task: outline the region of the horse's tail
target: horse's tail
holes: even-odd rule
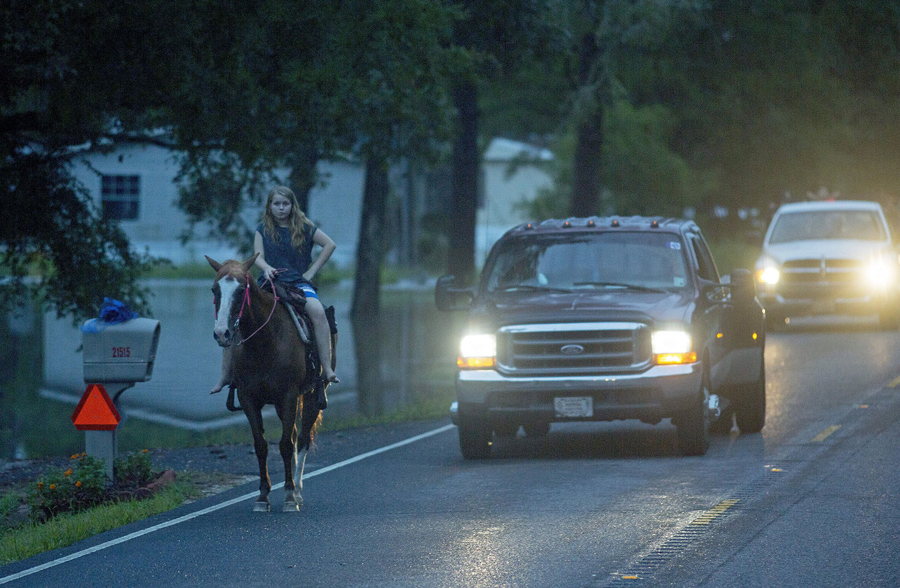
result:
[[[336,371],[336,353],[337,335],[338,331],[336,326],[335,311],[333,306],[330,306],[324,310],[329,325],[331,337],[331,365],[332,371]]]
[[[230,385],[228,394],[226,402],[226,407],[228,410],[233,412],[242,411],[242,406],[235,406],[235,389],[236,389],[234,385]]]
[[[304,395],[301,411],[301,425],[297,443],[297,449],[311,451],[314,445],[317,427],[321,419],[321,411],[314,395]]]

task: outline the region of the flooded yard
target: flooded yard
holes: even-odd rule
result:
[[[221,350],[212,337],[213,319],[211,280],[156,280],[147,283],[152,293],[153,318],[160,320],[161,335],[151,381],[139,383],[122,394],[118,405],[125,418],[117,430],[120,446],[153,445],[153,435],[165,439],[165,429],[207,435],[231,427],[247,427],[243,414],[229,412],[225,407],[226,393],[208,394],[220,370]],[[337,370],[342,382],[329,388],[329,405],[324,418],[350,418],[361,413],[370,416],[392,411],[433,398],[452,395],[459,316],[438,312],[433,305],[433,285],[409,283],[383,289],[380,321],[356,330],[380,338],[380,375],[383,385],[373,390],[359,390],[354,335],[349,315],[352,288],[338,285],[319,292],[324,303],[335,306],[338,327]],[[52,315],[10,318],[2,326],[5,341],[0,386],[2,437],[0,457],[26,457],[81,450],[84,435],[76,430],[68,418],[85,389],[82,370],[81,331],[68,320],[59,320]],[[144,433],[148,423],[153,434]]]

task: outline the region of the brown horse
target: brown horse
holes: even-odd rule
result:
[[[250,424],[260,473],[260,494],[254,506],[254,511],[264,512],[269,510],[269,495],[271,487],[267,464],[268,445],[264,437],[262,410],[265,405],[273,404],[283,427],[279,447],[285,470],[285,498],[282,511],[297,511],[301,503],[302,477],[306,456],[311,446],[320,413],[318,406],[308,393],[314,390],[316,383],[315,375],[307,373],[306,348],[284,304],[279,304],[273,295],[262,290],[249,272],[258,254],[243,262],[230,260],[220,264],[207,256],[208,262],[217,273],[213,287],[216,315],[214,337],[221,347],[234,346],[232,358],[232,387],[236,388],[239,402]],[[297,426],[298,413],[301,417],[299,440]],[[303,452],[298,460],[298,449]]]

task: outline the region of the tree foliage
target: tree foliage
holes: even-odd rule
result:
[[[180,201],[192,224],[206,223],[216,235],[249,244],[248,230],[239,215],[246,203],[260,199],[262,189],[286,169],[297,184],[311,186],[319,159],[377,151],[384,160],[414,153],[424,157],[450,135],[446,78],[465,67],[467,55],[451,46],[449,35],[456,10],[433,0],[394,0],[326,2],[303,0],[264,0],[248,3],[200,1],[188,7],[172,0],[120,4],[106,0],[24,2],[4,3],[0,60],[13,66],[3,69],[2,124],[3,251],[12,279],[4,284],[4,305],[25,294],[26,272],[36,272],[42,300],[62,313],[92,314],[103,296],[120,297],[142,309],[147,301],[134,282],[151,261],[129,252],[127,241],[115,226],[106,222],[68,173],[68,163],[79,154],[72,146],[109,150],[122,141],[159,142],[181,154]],[[66,229],[55,219],[47,219],[53,230],[40,232],[26,217],[29,211],[52,213],[46,198],[67,202]]]
[[[894,155],[900,148],[900,3],[874,0],[723,0],[587,0],[447,1],[435,0],[257,0],[250,3],[159,0],[125,3],[108,0],[10,0],[0,5],[0,191],[0,257],[3,263],[0,303],[5,309],[31,294],[61,314],[92,315],[105,295],[142,307],[147,300],[135,281],[152,261],[132,251],[118,227],[105,221],[84,190],[74,183],[68,165],[85,149],[111,149],[123,141],[159,142],[183,154],[181,205],[192,221],[239,242],[250,243],[240,212],[274,180],[290,181],[299,193],[314,183],[319,160],[347,156],[384,163],[407,157],[429,160],[470,129],[455,158],[459,167],[451,248],[465,273],[472,251],[479,139],[497,135],[544,142],[557,152],[558,189],[538,204],[544,213],[568,209],[578,158],[590,158],[598,213],[679,213],[684,206],[765,206],[789,193],[798,198],[823,186],[844,196],[896,199],[900,174]],[[576,149],[579,126],[586,122],[597,143],[593,149]]]
[[[26,2],[14,0],[0,7],[0,60],[3,64],[0,100],[0,188],[3,210],[0,219],[0,255],[5,276],[0,289],[0,308],[8,309],[29,297],[56,309],[60,315],[88,316],[97,313],[104,296],[125,300],[140,310],[146,308],[146,294],[136,283],[136,278],[152,264],[148,258],[129,250],[128,241],[119,228],[103,220],[87,194],[73,181],[67,165],[79,152],[74,146],[98,142],[119,130],[126,121],[138,118],[160,98],[153,88],[158,78],[153,61],[157,54],[148,43],[155,33],[137,5],[126,11],[114,10],[111,2]],[[26,279],[30,273],[42,279]]]
[[[608,70],[602,149],[592,152],[602,168],[598,181],[602,196],[595,212],[631,214],[639,211],[678,215],[685,206],[707,209],[716,203],[734,209],[746,205],[765,209],[788,194],[800,199],[824,186],[844,196],[896,201],[900,170],[891,157],[900,147],[900,79],[895,75],[900,61],[900,5],[895,2],[799,2],[794,0],[709,2],[644,0],[640,2],[608,1],[569,4],[570,47],[563,57],[555,57],[564,65],[548,70],[570,81],[565,112],[552,146],[559,159],[557,188],[535,204],[535,214],[565,214],[572,187],[575,130],[598,96],[593,86],[578,83],[578,35],[591,22],[593,39],[602,50],[591,67]]]

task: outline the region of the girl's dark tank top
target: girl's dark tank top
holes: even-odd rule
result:
[[[313,237],[317,228],[313,226],[305,228],[304,243],[299,251],[292,246],[290,230],[284,227],[275,227],[279,237],[278,241],[274,240],[266,232],[264,226],[261,222],[256,230],[262,235],[264,256],[267,263],[275,269],[282,270],[278,277],[279,282],[294,283],[305,281],[301,275],[308,270],[312,262]]]

